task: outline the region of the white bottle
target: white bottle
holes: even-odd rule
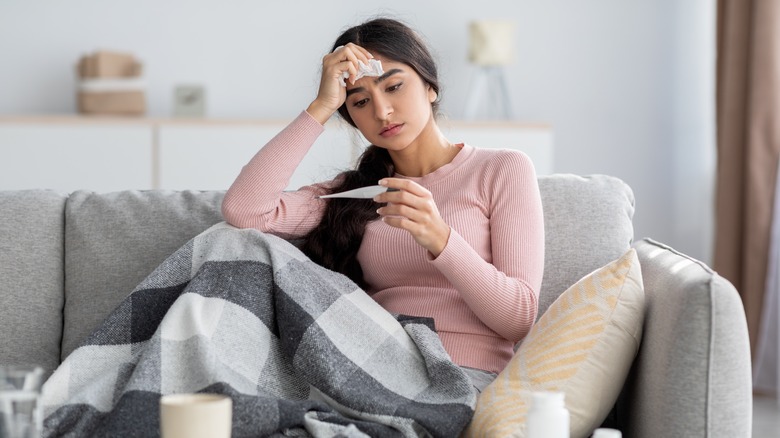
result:
[[[606,428],[597,428],[594,432],[591,438],[622,438],[622,434],[619,430]]]
[[[560,392],[533,392],[531,405],[526,420],[526,438],[570,438],[570,418],[569,413],[565,406],[564,399],[564,393]]]

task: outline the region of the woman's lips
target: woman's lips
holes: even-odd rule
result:
[[[389,125],[381,130],[380,132],[380,136],[385,137],[391,137],[398,134],[403,126],[403,124],[392,124],[394,125]]]

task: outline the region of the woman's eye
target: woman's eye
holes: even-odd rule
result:
[[[367,104],[367,99],[362,99],[353,103],[353,107],[354,106],[359,108],[365,106],[366,102]]]
[[[387,88],[388,93],[389,92],[393,92],[396,91],[401,87],[403,83],[398,83]]]

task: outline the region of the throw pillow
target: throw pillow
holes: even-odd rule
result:
[[[644,294],[640,266],[635,249],[630,249],[625,255],[588,275],[569,288],[553,303],[532,328],[507,366],[481,394],[471,424],[463,436],[472,437],[525,436],[525,421],[532,391],[559,391],[564,393],[566,406],[569,411],[571,438],[586,437],[602,423],[615,403],[639,348],[644,318]]]

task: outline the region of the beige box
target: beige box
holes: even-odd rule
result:
[[[107,78],[136,77],[141,76],[143,68],[141,63],[130,54],[126,53],[110,51],[98,51],[90,55],[81,57],[78,64],[77,68],[80,78]]]
[[[146,108],[145,92],[141,91],[113,91],[91,92],[80,91],[78,94],[78,109],[80,113],[87,114],[120,115],[141,115],[145,114]]]

